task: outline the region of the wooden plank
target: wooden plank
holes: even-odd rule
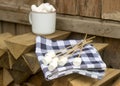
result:
[[[13,78],[14,82],[15,83],[19,84],[25,81],[30,77],[31,73],[32,72],[23,72],[15,70],[9,70],[10,73]]]
[[[84,16],[91,17],[100,18],[101,16],[100,17],[101,13],[101,0],[78,0],[79,8],[79,12],[80,16]],[[106,0],[104,0],[104,1],[105,1]]]
[[[58,0],[44,0],[45,3],[49,3],[52,4],[56,9],[56,1]]]
[[[40,65],[37,58],[36,54],[34,52],[30,52],[32,53],[29,53],[22,55],[23,58],[26,63],[34,75],[40,68]]]
[[[109,19],[116,20],[120,21],[120,16],[119,18],[120,14],[120,0],[102,0],[102,18],[105,19]]]
[[[12,76],[11,75],[7,69],[3,69],[3,86],[8,86],[13,80]]]
[[[0,0],[0,3],[5,4],[6,4],[10,5],[8,4],[12,5],[16,5],[17,4],[17,0],[10,0],[12,1],[6,0]]]
[[[8,53],[7,52],[3,52],[5,53],[0,57],[0,67],[8,69],[10,68],[9,63]]]
[[[25,24],[29,24],[28,17],[29,10],[27,13],[15,12],[7,10],[0,10],[0,16],[3,16],[1,17],[0,18],[0,20],[5,21],[18,23]],[[18,17],[15,17],[16,16]]]
[[[120,78],[118,78],[113,84],[112,86],[120,86]]]
[[[3,71],[4,70],[0,69],[0,86],[3,86]]]
[[[32,84],[34,86],[44,86],[42,84],[45,80],[43,76],[42,71],[40,71],[40,72],[35,74],[35,75],[30,77],[27,81],[27,83]],[[47,85],[46,84],[46,86],[47,86]]]
[[[107,38],[103,41],[110,44],[109,45],[104,51],[104,57],[103,58],[106,64],[110,67],[119,69],[120,67],[120,40],[118,39],[113,39]],[[114,60],[113,61],[113,59],[114,59]]]
[[[9,63],[8,56],[8,52],[7,54],[8,51],[5,43],[4,40],[8,39],[13,36],[11,35],[13,34],[7,33],[2,33],[4,34],[0,34],[0,67],[10,68],[9,67]]]
[[[113,80],[114,78],[119,76],[120,74],[120,70],[116,69],[107,69],[107,73],[106,74],[103,78],[102,80],[97,80],[99,81],[95,82],[93,86],[99,86],[103,85],[104,86],[108,86],[106,85],[105,84]],[[109,73],[109,71],[110,71],[110,72]]]
[[[43,4],[43,0],[24,0],[23,4],[31,6],[31,5],[35,4],[39,6],[42,2]]]
[[[16,33],[15,30],[15,24],[14,23],[4,22],[3,21],[2,28],[4,33],[7,32],[12,33],[10,34],[15,34]]]
[[[28,32],[32,32],[32,30],[31,26],[22,24],[17,24],[16,27],[16,34],[18,35],[19,34],[23,34]]]
[[[0,49],[2,49],[6,50],[7,49],[6,45],[4,41],[9,38],[13,36],[12,34],[8,33],[4,33],[0,34]]]
[[[14,64],[16,60],[14,58],[11,54],[12,53],[8,52],[8,56],[9,64],[9,68],[12,69],[13,68],[13,64]]]
[[[65,17],[61,16],[58,16],[57,19],[57,23],[56,28],[62,30],[66,30],[74,32],[82,33],[86,33],[99,36],[105,37],[118,38],[119,40],[120,36],[120,33],[119,35],[120,31],[120,25],[118,23],[110,22],[100,22],[100,20],[98,19],[92,19],[94,20],[87,18],[84,19],[84,18],[77,17],[73,16],[75,17],[69,16],[63,16]]]
[[[74,79],[80,75],[77,74],[71,74],[69,75],[55,79],[54,81],[53,79],[53,85],[51,86],[69,86],[69,82],[73,80]]]
[[[48,2],[54,5],[56,8],[57,13],[68,14],[74,15],[78,15],[77,4],[77,0],[46,0],[46,2]]]
[[[31,33],[27,33],[27,34],[20,35],[13,37],[10,39],[6,40],[6,43],[7,47],[15,58],[16,59],[18,59],[19,58],[21,54],[26,53],[32,49],[34,49],[35,43],[35,37],[37,36]],[[55,33],[48,35],[43,36],[50,39],[65,39],[67,37],[69,37],[67,36],[71,33],[70,32],[62,31],[58,31],[58,29]]]
[[[2,33],[2,22],[0,20],[0,33]]]
[[[12,69],[15,70],[23,72],[30,72],[32,75],[32,73],[28,66],[22,57],[21,57],[17,59],[12,66]]]
[[[84,76],[80,75],[79,74],[78,78],[75,79],[69,82],[69,86],[92,86],[92,85],[96,80],[89,77]],[[97,85],[96,84],[96,86],[97,86]],[[99,86],[99,85],[98,84],[98,86]]]
[[[21,85],[13,82],[8,85],[10,86],[21,86]],[[26,85],[25,84],[25,86],[26,86]]]
[[[14,4],[13,6],[13,4],[5,3],[0,3],[0,9],[5,10],[13,11],[16,12],[17,11],[19,7]],[[7,0],[3,0],[5,1]],[[1,1],[0,0],[0,2],[1,2]]]
[[[106,43],[92,43],[95,48],[99,51],[103,50],[104,48],[108,46],[108,44]]]

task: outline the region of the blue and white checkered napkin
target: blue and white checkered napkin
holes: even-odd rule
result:
[[[38,60],[40,64],[42,70],[46,79],[49,80],[50,80],[63,76],[74,73],[76,73],[80,74],[94,78],[101,79],[104,75],[106,67],[106,65],[102,60],[99,54],[95,48],[91,45],[89,44],[85,45],[80,55],[81,55],[82,62],[80,66],[78,67],[74,66],[72,62],[74,57],[79,53],[81,52],[77,52],[72,56],[70,57],[66,65],[64,66],[58,66],[55,70],[51,71],[48,70],[48,66],[44,65],[42,61],[41,60],[43,59],[45,54],[49,51],[55,51],[66,48],[68,46],[77,44],[77,43],[81,41],[79,40],[63,40],[53,41],[49,39],[43,38],[44,37],[37,36],[36,39],[36,52]]]

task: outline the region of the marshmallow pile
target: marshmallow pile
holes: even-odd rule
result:
[[[57,57],[56,53],[53,51],[46,53],[44,59],[43,57],[42,61],[44,65],[48,65],[48,70],[51,71],[52,71],[59,66],[64,66],[67,62],[70,55],[63,56],[59,57]],[[81,58],[76,57],[75,59],[74,57],[73,64],[75,66],[80,66],[82,61]]]
[[[54,6],[48,3],[42,3],[41,5],[37,7],[36,5],[32,5],[31,8],[32,11],[37,12],[41,12],[45,13],[50,12],[55,12],[57,10],[53,7]]]

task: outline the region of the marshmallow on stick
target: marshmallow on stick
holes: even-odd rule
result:
[[[49,51],[49,52],[45,54],[45,56],[42,60],[43,64],[48,65],[52,60],[52,58],[56,56],[55,52],[53,51]]]
[[[82,59],[80,58],[80,54],[82,51],[84,45],[89,43],[85,43],[88,41],[86,41],[87,35],[88,34],[86,34],[83,41],[81,45],[78,45],[79,47],[80,52],[79,53],[78,57],[75,57],[73,61],[73,65],[76,66],[80,66],[82,62]],[[90,42],[91,42],[91,41],[90,40]]]
[[[82,60],[79,56],[79,59],[77,56],[75,59],[74,57],[73,64],[75,66],[80,66],[82,62]]]
[[[57,58],[53,58],[53,59],[49,65],[48,68],[49,71],[53,71],[58,65],[58,58],[56,57]]]
[[[67,63],[69,55],[68,57],[68,55],[66,56],[59,57],[59,58],[58,62],[59,66],[63,66]]]

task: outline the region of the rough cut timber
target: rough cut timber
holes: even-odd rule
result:
[[[9,60],[8,53],[6,51],[0,58],[0,67],[3,67],[9,69],[10,68],[9,64]]]
[[[3,86],[8,86],[13,80],[12,76],[11,75],[7,69],[3,69]]]
[[[33,48],[34,50],[35,45],[35,41],[36,35],[35,35],[31,33],[26,33],[28,34],[18,35],[7,40],[6,41],[7,48],[9,49],[11,53],[15,58],[16,59],[18,59],[20,56],[21,55],[24,53],[26,53],[32,50]],[[70,32],[63,31],[59,31],[57,30],[56,32],[50,35],[42,36],[50,39],[61,39],[65,38],[69,36]]]
[[[80,75],[78,75],[75,79],[69,82],[69,86],[92,86],[92,84],[96,81],[98,81],[96,79],[92,79],[92,78]],[[97,85],[96,84],[96,86],[97,86]]]
[[[16,61],[13,56],[12,56],[10,52],[8,52],[9,64],[10,69],[14,68],[13,67],[13,65]]]
[[[9,70],[9,72],[13,78],[14,82],[18,84],[19,84],[25,81],[30,77],[31,73],[32,72],[23,72],[16,70]]]
[[[120,39],[112,39],[112,40],[109,38],[108,38],[105,40],[103,41],[110,44],[109,45],[106,49],[105,47],[104,53],[104,57],[103,58],[107,65],[113,68],[120,69]],[[113,61],[113,59],[114,59],[114,60]]]
[[[120,76],[117,80],[117,81],[114,82],[113,86],[120,86]]]
[[[80,75],[77,74],[71,74],[66,76],[53,80],[53,85],[51,86],[69,86],[69,82],[73,80]]]
[[[3,86],[3,69],[0,69],[0,86]]]
[[[106,71],[106,73],[104,77],[102,78],[104,79],[98,80],[92,85],[95,86],[110,86],[109,83],[114,80],[120,76],[120,70],[118,69],[112,69],[108,68]]]
[[[22,56],[24,60],[34,75],[40,68],[40,65],[37,58],[35,53],[33,52],[29,52],[31,53],[27,53],[23,55]]]
[[[8,54],[8,50],[4,41],[7,39],[8,39],[13,36],[11,35],[13,34],[7,33],[2,33],[4,34],[0,34],[0,67],[1,67],[9,68],[9,61]]]
[[[23,84],[23,85],[28,86],[52,86],[53,82],[54,81],[46,81],[44,78],[42,71],[39,72],[29,78],[28,81]]]
[[[108,44],[106,43],[92,43],[95,48],[99,51],[103,50],[104,48],[108,46]]]
[[[2,22],[0,22],[0,33],[2,33]]]
[[[25,61],[22,57],[21,55],[17,60],[16,59],[13,65],[12,64],[12,69],[15,70],[23,72],[27,72],[32,73],[30,69]]]

